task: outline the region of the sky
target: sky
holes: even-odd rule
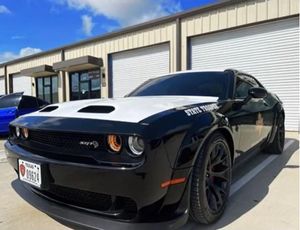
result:
[[[0,0],[0,63],[24,56],[51,49],[103,34],[129,26],[186,10],[218,1],[216,0]]]

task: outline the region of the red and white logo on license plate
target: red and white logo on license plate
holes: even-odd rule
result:
[[[35,186],[40,187],[41,187],[41,166],[38,164],[26,161],[20,159],[19,162],[19,176],[20,180],[28,183]]]

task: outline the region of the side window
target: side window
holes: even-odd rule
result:
[[[248,95],[248,93],[249,89],[253,88],[253,86],[247,82],[243,80],[242,80],[239,78],[237,78],[236,86],[235,91],[235,98],[242,99],[246,98]]]
[[[33,109],[38,108],[38,104],[36,98],[28,96],[23,96],[20,103],[19,108],[20,109],[28,109],[32,108]]]

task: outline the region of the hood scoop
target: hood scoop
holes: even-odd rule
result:
[[[48,106],[39,111],[40,112],[50,112],[55,110],[59,107],[57,106]]]
[[[103,114],[103,113],[105,114],[110,113],[115,110],[115,107],[111,106],[98,106],[94,105],[92,106],[88,106],[83,108],[79,110],[78,111],[78,112],[83,113],[96,113]]]

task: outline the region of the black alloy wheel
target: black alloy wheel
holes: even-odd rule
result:
[[[230,188],[229,180],[230,182],[230,165],[231,167],[230,158],[228,155],[227,149],[223,142],[214,142],[210,153],[209,158],[206,169],[206,179],[205,183],[206,197],[210,210],[215,213],[218,213],[226,203],[228,186]]]
[[[224,211],[228,200],[231,182],[231,153],[226,140],[220,133],[214,133],[199,154],[194,167],[192,175],[190,216],[197,222],[202,223],[209,224],[214,222],[220,218]]]

